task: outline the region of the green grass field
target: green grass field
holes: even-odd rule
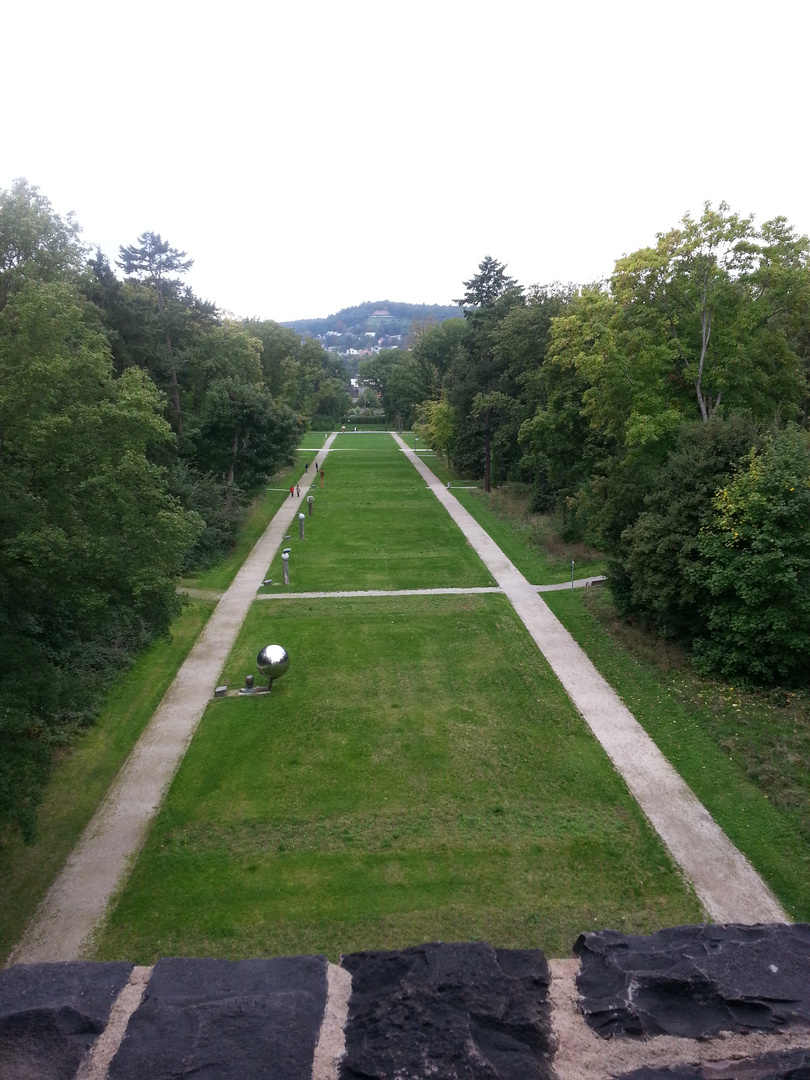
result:
[[[565,956],[580,931],[605,926],[637,933],[703,919],[702,909],[502,595],[294,599],[290,592],[491,585],[487,572],[389,435],[340,435],[326,460],[324,488],[314,485],[315,507],[304,542],[292,539],[291,587],[253,605],[219,681],[241,686],[261,646],[276,641],[290,650],[291,668],[269,696],[211,701],[139,859],[97,942],[97,958],[151,962],[161,955],[239,957],[304,953],[399,947],[424,941],[486,939],[499,946],[540,946],[550,956]],[[771,885],[794,918],[810,918],[810,786],[804,765],[810,745],[810,705],[779,704],[695,677],[682,662],[666,668],[663,647],[614,632],[606,592],[547,593],[549,603],[717,819]],[[512,501],[469,493],[469,508],[526,574],[540,584],[537,545]],[[65,774],[51,817],[68,801],[64,783],[83,783],[81,773]]]
[[[323,488],[318,479],[309,490],[314,499],[314,514],[306,520],[306,540],[299,542],[297,524],[291,528],[290,588],[297,592],[321,591],[488,586],[495,585],[488,571],[389,434],[339,434],[325,462]],[[280,552],[266,574],[274,581],[264,592],[284,592]],[[306,499],[300,499],[300,512],[307,513]]]
[[[280,641],[292,655],[291,669],[268,697],[212,701],[101,942],[98,955],[150,962],[160,955],[241,956],[325,952],[335,961],[341,951],[405,946],[427,940],[486,939],[499,946],[541,946],[551,955],[565,955],[581,929],[610,925],[640,932],[700,918],[700,908],[503,596],[462,596],[270,601],[254,604],[222,678],[236,684],[252,669],[258,644]]]
[[[126,956],[145,962],[166,954],[238,957],[323,951],[335,959],[341,951],[402,946],[427,940],[484,938],[502,946],[541,946],[551,955],[565,955],[581,929],[610,925],[640,932],[701,918],[700,907],[503,596],[284,599],[283,594],[254,604],[220,679],[241,686],[261,646],[275,640],[289,649],[293,665],[269,697],[212,701],[129,881],[99,943],[99,958]],[[295,591],[480,585],[492,583],[481,563],[389,435],[362,435],[336,438],[303,542],[292,541],[291,582]]]
[[[486,494],[480,481],[457,476],[434,451],[418,455],[443,483],[451,482],[453,494],[502,549],[507,556],[529,581],[537,585],[558,583],[570,580],[572,557],[575,561],[575,576],[580,579],[605,573],[605,561],[599,554],[581,543],[569,543],[559,540],[551,517],[528,513],[528,485],[506,483]],[[422,447],[410,432],[401,436],[411,446]]]
[[[810,743],[810,704],[806,696],[784,695],[778,702],[766,692],[751,693],[696,674],[687,658],[668,645],[618,624],[606,590],[545,593],[546,601],[730,838],[766,880],[794,921],[810,921],[810,777],[807,766]],[[609,633],[611,627],[625,638]]]

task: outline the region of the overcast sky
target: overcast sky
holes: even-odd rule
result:
[[[59,213],[75,210],[85,240],[112,257],[145,230],[157,232],[196,260],[187,280],[198,294],[236,315],[284,319],[323,316],[367,299],[449,304],[486,254],[501,260],[521,284],[594,280],[608,275],[617,257],[643,246],[708,200],[764,220],[782,213],[801,233],[810,233],[808,194],[808,38],[810,7],[806,2],[726,2],[465,0],[245,3],[241,0],[138,0],[7,3],[2,16],[4,104],[0,151],[0,188],[22,175],[38,186]]]

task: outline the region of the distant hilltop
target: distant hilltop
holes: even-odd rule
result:
[[[336,337],[346,334],[355,338],[369,333],[379,333],[385,337],[408,334],[412,323],[442,322],[448,319],[462,317],[462,311],[457,305],[415,304],[378,300],[347,308],[327,317],[283,322],[282,326],[292,329],[300,335],[323,339],[327,336]]]

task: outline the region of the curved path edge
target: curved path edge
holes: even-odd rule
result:
[[[81,959],[88,950],[112,898],[123,882],[183,758],[206,707],[213,695],[220,673],[269,566],[301,504],[296,500],[285,500],[235,576],[174,679],[153,716],[60,872],[35,912],[22,937],[10,955],[7,964]],[[304,473],[299,484],[304,495],[316,474]],[[325,458],[335,436],[329,437],[316,457]]]
[[[639,805],[692,886],[711,919],[722,923],[733,922],[747,924],[791,921],[765,882],[722,830],[582,650],[521,573],[473,517],[397,434],[392,435],[484,562],[510,602],[574,704],[624,780]]]

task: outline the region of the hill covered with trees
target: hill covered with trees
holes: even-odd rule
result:
[[[342,309],[338,312],[325,318],[307,319],[281,323],[300,335],[321,338],[328,334],[343,334],[359,338],[369,331],[381,331],[380,336],[406,335],[410,332],[412,324],[424,324],[439,323],[458,315],[458,309],[452,305],[438,305],[412,304],[380,300]]]

